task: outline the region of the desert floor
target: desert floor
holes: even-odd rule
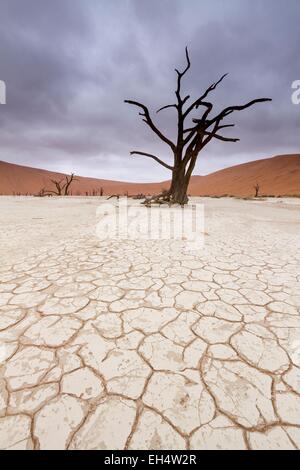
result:
[[[275,199],[257,202],[233,199],[199,199],[205,206],[205,246],[196,253],[185,253],[174,240],[100,240],[96,235],[96,208],[104,202],[98,198],[26,198],[0,197],[0,449],[7,449],[286,449],[300,448],[300,200]]]

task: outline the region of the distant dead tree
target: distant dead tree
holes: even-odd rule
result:
[[[58,181],[56,180],[52,180],[51,178],[51,182],[55,185],[56,189],[56,194],[59,196],[61,196],[64,188],[64,183],[63,185],[64,179],[64,177],[62,180]]]
[[[69,194],[70,187],[74,180],[75,182],[77,179],[74,174],[73,172],[68,178],[67,174],[66,177],[65,175],[66,181],[64,189],[64,195],[66,196],[70,195]]]
[[[73,173],[69,176],[67,175],[60,179],[61,180],[56,180],[52,179],[50,180],[54,185],[56,188],[56,190],[52,190],[44,189],[44,195],[48,195],[50,194],[60,196],[65,195],[63,196],[68,196],[70,193],[70,189],[71,185],[76,179],[74,174]]]
[[[173,164],[168,164],[155,155],[142,151],[133,150],[129,154],[144,156],[152,159],[172,172],[172,178],[170,187],[167,195],[162,193],[145,201],[146,205],[152,203],[166,202],[170,204],[177,203],[182,205],[188,202],[187,192],[190,179],[194,169],[199,153],[214,139],[226,142],[236,142],[240,139],[220,135],[219,130],[235,126],[232,124],[227,124],[221,125],[223,119],[235,112],[243,110],[257,103],[272,101],[268,98],[263,98],[255,99],[243,105],[226,107],[214,116],[210,116],[213,109],[213,104],[207,100],[207,96],[218,86],[227,75],[223,75],[218,81],[209,86],[205,92],[198,98],[190,104],[186,104],[190,98],[190,94],[182,98],[181,91],[182,79],[190,67],[190,61],[187,47],[185,51],[187,64],[183,71],[175,70],[177,75],[176,102],[173,104],[169,104],[158,109],[157,113],[168,108],[175,108],[177,115],[177,137],[175,142],[169,139],[156,125],[153,121],[147,106],[139,102],[125,99],[125,103],[136,106],[142,111],[138,112],[142,119],[159,138],[162,141],[169,147],[173,156]],[[193,112],[201,108],[204,111],[199,115],[193,118]],[[190,123],[186,125],[187,118],[191,118],[192,126]]]
[[[260,187],[259,183],[256,183],[254,187],[255,191],[255,197],[258,197],[259,193]]]

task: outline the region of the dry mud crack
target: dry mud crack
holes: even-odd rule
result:
[[[95,236],[96,211],[100,199],[82,198],[44,200],[2,197],[0,201],[0,256],[0,449],[300,449],[300,244],[299,240],[300,206],[283,200],[281,204],[265,202],[254,203],[228,199],[205,200],[205,247],[198,253],[183,253],[175,241],[101,241]]]

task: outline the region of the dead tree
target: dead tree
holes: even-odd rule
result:
[[[255,197],[258,197],[260,188],[260,186],[257,182],[254,187],[255,191]]]
[[[66,181],[64,188],[64,195],[67,196],[69,195],[69,190],[72,183],[77,180],[75,177],[74,173],[72,173],[69,178],[66,174],[66,177],[65,175]]]
[[[62,180],[55,180],[51,179],[51,182],[55,185],[56,189],[56,191],[51,190],[47,190],[47,192],[52,193],[56,195],[61,196],[65,187],[65,184],[63,184],[65,179],[65,178],[60,179]]]
[[[152,159],[172,172],[171,184],[167,194],[160,194],[144,201],[146,204],[163,202],[171,204],[175,203],[183,205],[188,202],[187,190],[199,153],[214,139],[220,140],[226,142],[237,142],[239,139],[221,135],[218,131],[235,126],[232,124],[222,124],[223,119],[235,112],[248,108],[257,103],[272,101],[268,98],[263,98],[255,99],[243,105],[235,106],[228,106],[216,115],[212,116],[213,104],[207,100],[207,96],[220,84],[227,75],[223,75],[219,80],[208,87],[207,89],[200,97],[188,104],[189,95],[182,97],[181,90],[182,79],[190,68],[190,61],[187,47],[185,50],[187,64],[183,71],[175,70],[177,74],[176,102],[173,104],[169,104],[158,109],[157,113],[169,108],[175,108],[177,115],[177,137],[175,143],[171,140],[155,125],[150,114],[148,107],[138,101],[126,100],[124,101],[141,109],[139,113],[143,120],[150,128],[171,150],[173,163],[169,164],[162,160],[158,156],[142,151],[133,150],[129,154],[144,156]],[[188,118],[192,118],[192,126],[186,123]],[[198,111],[200,115],[193,116],[194,111]]]
[[[62,179],[58,180],[51,179],[50,181],[53,183],[56,188],[56,190],[47,190],[49,189],[44,190],[44,195],[68,196],[71,193],[69,192],[72,182],[76,180],[75,176],[73,173],[69,176],[65,175]]]

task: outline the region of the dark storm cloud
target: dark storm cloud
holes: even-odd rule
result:
[[[237,125],[233,130],[233,136],[240,137],[242,141],[237,144],[213,143],[199,158],[197,173],[206,173],[231,164],[281,153],[299,152],[300,107],[291,103],[291,83],[300,78],[299,55],[300,33],[298,23],[300,8],[299,0],[252,0],[210,1],[190,0],[53,0],[0,0],[0,79],[5,80],[7,87],[7,104],[0,107],[0,159],[17,163],[107,178],[141,180],[159,180],[168,176],[168,172],[147,159],[128,157],[129,150],[134,149],[158,153],[167,160],[169,156],[168,149],[156,139],[142,122],[136,109],[122,103],[125,97],[145,102],[153,112],[162,105],[173,102],[176,77],[174,67],[184,67],[184,45],[188,45],[193,66],[185,81],[185,88],[194,98],[226,71],[229,75],[213,96],[217,111],[221,106],[242,103],[256,97],[269,96],[273,98],[273,103],[257,106],[232,116]],[[154,117],[170,137],[174,137],[175,117],[171,110],[167,110]]]

